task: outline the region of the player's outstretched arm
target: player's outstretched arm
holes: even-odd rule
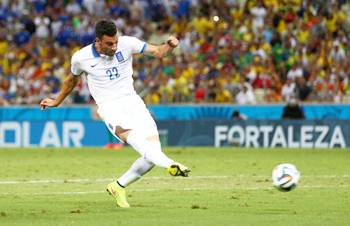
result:
[[[71,92],[77,84],[79,82],[80,76],[76,76],[72,74],[69,74],[67,78],[64,80],[63,85],[58,95],[55,99],[50,98],[46,98],[41,101],[40,104],[41,109],[43,110],[47,107],[56,107],[61,104],[61,103]]]
[[[173,49],[177,47],[179,43],[179,41],[176,37],[172,36],[170,36],[165,44],[157,45],[147,44],[147,46],[145,50],[145,53],[156,57],[159,58],[161,58],[166,55]]]

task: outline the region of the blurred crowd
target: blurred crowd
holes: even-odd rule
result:
[[[0,105],[36,104],[44,97],[57,95],[64,79],[70,70],[70,60],[72,53],[81,47],[94,41],[94,30],[95,22],[102,18],[113,19],[122,34],[134,36],[154,44],[163,43],[171,33],[180,38],[180,46],[167,58],[157,59],[141,55],[134,58],[134,70],[135,88],[148,104],[189,103],[236,103],[240,104],[271,103],[293,100],[312,102],[328,102],[339,103],[350,102],[350,2],[345,0],[155,0],[5,0],[0,0]],[[65,102],[70,103],[93,103],[84,78]]]

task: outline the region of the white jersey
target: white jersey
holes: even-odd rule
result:
[[[143,53],[146,47],[146,43],[134,37],[126,36],[120,36],[118,39],[116,54],[112,57],[105,56],[100,54],[96,51],[94,43],[84,47],[73,54],[71,61],[71,71],[73,75],[86,75],[89,89],[92,96],[98,105],[106,101],[113,100],[132,94],[136,94],[133,85],[133,80],[132,76],[133,72],[132,63],[132,55],[138,53]]]

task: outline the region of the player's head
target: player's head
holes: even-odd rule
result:
[[[109,20],[102,20],[98,22],[97,23],[95,28],[96,38],[96,44],[98,49],[101,54],[104,54],[109,56],[113,56],[115,53],[117,48],[118,38],[118,31],[114,22]]]

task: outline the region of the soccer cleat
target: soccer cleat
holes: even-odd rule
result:
[[[111,182],[113,183],[108,184],[106,190],[110,195],[114,197],[116,201],[118,206],[122,208],[129,208],[130,206],[126,199],[126,195],[125,188],[121,187],[120,185],[115,182]]]
[[[173,163],[169,166],[167,170],[168,170],[169,174],[173,176],[179,176],[188,177],[188,175],[191,170],[187,167],[179,163],[175,162]]]

